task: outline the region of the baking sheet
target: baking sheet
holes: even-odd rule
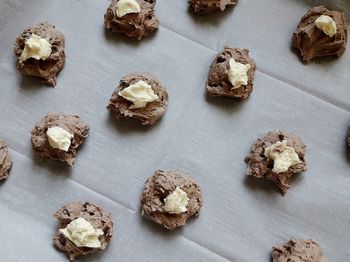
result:
[[[347,261],[349,256],[350,228],[349,184],[350,180],[350,156],[345,146],[346,131],[350,123],[350,95],[348,91],[350,52],[346,52],[341,58],[324,60],[304,66],[290,48],[291,34],[300,18],[310,6],[322,3],[350,11],[349,1],[255,0],[241,0],[235,8],[222,14],[198,18],[189,13],[186,1],[158,1],[156,9],[162,25],[155,35],[140,42],[134,42],[103,30],[103,15],[109,4],[109,0],[0,0],[0,137],[9,144],[14,163],[9,179],[0,185],[0,244],[1,261],[67,261],[66,257],[53,248],[51,239],[58,226],[52,214],[64,204],[78,200],[93,201],[112,213],[116,226],[111,244],[104,254],[85,258],[81,261],[235,261],[249,262],[270,261],[271,246],[284,242],[290,238],[312,238],[318,241],[331,261]],[[167,232],[141,218],[139,210],[139,197],[145,180],[158,168],[181,170],[196,178],[203,188],[205,202],[200,217],[185,227],[174,232]],[[255,139],[270,130],[283,129],[299,134],[308,146],[307,157],[309,170],[295,180],[286,196],[282,197],[272,184],[245,178],[243,160]],[[14,40],[24,27],[43,20],[48,20],[65,34],[67,61],[55,88],[46,87],[35,79],[21,76],[15,69],[16,62],[12,50]],[[155,127],[143,127],[131,121],[115,121],[105,108],[109,98],[120,78],[129,71],[149,71],[160,77],[168,89],[170,99],[167,113]],[[79,114],[91,127],[90,136],[79,151],[76,165],[72,168],[53,162],[41,162],[31,151],[30,132],[35,122],[52,110]],[[214,56],[225,45],[249,48],[258,65],[254,93],[246,103],[233,105],[230,100],[209,98],[205,96],[204,86],[209,66]]]

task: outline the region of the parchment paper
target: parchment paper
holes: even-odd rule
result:
[[[84,261],[224,261],[260,262],[270,261],[271,246],[285,242],[290,238],[312,238],[321,244],[330,261],[348,262],[350,237],[350,156],[345,144],[345,135],[350,124],[349,49],[340,59],[324,59],[304,65],[290,46],[292,33],[302,15],[312,6],[321,3],[350,11],[350,1],[254,0],[240,0],[237,6],[224,13],[200,17],[192,15],[185,0],[159,0],[156,7],[161,26],[155,35],[138,43],[104,30],[103,15],[109,4],[109,0],[0,0],[0,137],[9,144],[14,163],[9,179],[0,185],[0,261],[67,261],[66,257],[52,247],[52,237],[58,226],[52,214],[63,205],[78,200],[92,201],[112,213],[115,224],[113,240],[107,250],[101,255],[87,257]],[[142,218],[139,211],[139,198],[145,181],[156,169],[176,169],[188,173],[199,181],[204,193],[204,204],[200,217],[183,228],[174,232],[167,232]],[[244,158],[255,140],[269,130],[284,129],[298,134],[308,146],[307,153],[308,171],[294,180],[290,191],[283,197],[273,184],[265,181],[246,178]],[[55,88],[44,86],[39,80],[23,76],[15,69],[16,61],[12,48],[15,38],[24,28],[47,19],[65,34],[67,61]],[[154,127],[143,127],[132,121],[116,121],[105,107],[120,78],[131,71],[148,71],[158,76],[165,83],[170,96],[168,109],[162,120]],[[79,151],[77,162],[73,169],[51,161],[40,161],[31,150],[30,132],[35,123],[47,113],[54,111],[79,114],[91,127],[90,136]],[[258,65],[254,92],[247,102],[240,104],[224,99],[206,98],[204,85],[210,64],[216,54],[224,45],[249,48]]]

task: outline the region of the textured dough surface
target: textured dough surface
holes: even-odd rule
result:
[[[193,179],[177,171],[166,171],[158,170],[146,181],[144,190],[140,198],[142,211],[142,215],[163,226],[167,229],[172,230],[180,226],[186,225],[188,219],[193,216],[195,217],[199,216],[200,210],[203,203],[201,190],[197,182]],[[187,212],[179,214],[169,214],[163,210],[164,202],[165,198],[176,189],[177,186],[187,193],[189,200],[187,207]]]
[[[344,12],[330,10],[323,6],[319,6],[311,9],[302,17],[293,35],[293,47],[299,50],[302,58],[304,61],[308,62],[316,57],[335,56],[340,56],[345,52],[347,41],[347,24],[345,14]],[[316,27],[314,22],[320,15],[326,15],[331,17],[335,21],[337,28],[337,33],[332,37],[327,36],[324,32]]]
[[[283,193],[286,193],[290,186],[289,185],[292,176],[299,173],[303,172],[307,170],[305,159],[305,150],[306,146],[301,139],[297,136],[293,134],[288,133],[284,131],[278,131],[276,132],[270,132],[265,135],[257,140],[253,145],[250,153],[245,159],[247,166],[246,171],[246,175],[255,177],[260,178],[265,178],[272,181],[281,189]],[[279,141],[283,142],[281,141],[286,140],[288,146],[293,147],[299,158],[301,162],[297,164],[292,166],[285,172],[280,173],[276,173],[272,171],[273,165],[273,160],[266,158],[264,154],[265,149]]]
[[[8,177],[10,169],[11,169],[12,165],[12,159],[9,152],[8,148],[4,141],[0,139],[0,181],[4,180]]]
[[[327,260],[324,256],[320,247],[315,241],[311,240],[295,240],[293,239],[280,246],[273,247],[272,252],[273,262],[327,262]]]
[[[53,239],[53,243],[56,248],[65,253],[66,253],[70,260],[74,260],[80,256],[104,251],[107,247],[111,240],[113,231],[113,221],[111,215],[105,211],[101,208],[94,204],[89,202],[74,202],[63,207],[54,214],[54,217],[58,219],[59,223],[59,229],[66,228],[69,223],[78,218],[81,217],[87,220],[96,229],[101,229],[104,233],[104,235],[100,236],[98,240],[102,243],[100,248],[79,247],[77,246],[67,238],[66,238],[62,232],[57,231]]]
[[[120,18],[116,15],[116,6],[119,0],[112,0],[112,2],[108,8],[105,14],[104,19],[105,27],[115,32],[124,34],[129,37],[139,40],[149,35],[159,27],[159,21],[155,14],[155,8],[156,0],[136,0],[139,4],[141,9],[140,13],[134,13],[128,14]]]
[[[66,57],[64,49],[65,45],[65,39],[63,34],[55,28],[55,26],[47,22],[43,22],[36,25],[26,28],[17,38],[15,44],[14,51],[18,59],[21,55],[25,45],[25,41],[30,38],[32,34],[35,34],[42,38],[46,39],[52,46],[52,52],[50,56],[45,60],[38,60],[31,58],[27,60],[22,62],[18,62],[17,67],[20,72],[26,75],[28,75],[42,78],[44,82],[51,86],[55,86],[57,81],[57,74],[61,71],[64,66]]]
[[[199,14],[197,15],[208,14],[217,11],[224,11],[227,7],[234,6],[237,2],[239,0],[190,0],[189,2],[191,5],[193,9],[194,13]]]
[[[117,89],[113,93],[108,104],[107,108],[115,113],[117,119],[123,117],[127,117],[135,119],[139,121],[144,125],[153,125],[165,114],[168,103],[168,94],[166,89],[163,85],[158,78],[148,73],[130,73],[122,78]],[[140,79],[144,81],[150,85],[155,93],[159,98],[153,102],[147,103],[146,107],[142,108],[138,108],[132,109],[128,108],[133,104],[131,102],[122,97],[118,95],[118,92],[126,88],[130,85],[137,83]]]
[[[253,84],[256,67],[255,61],[249,57],[249,51],[246,49],[235,48],[231,48],[225,47],[215,58],[211,65],[207,82],[206,83],[206,89],[208,94],[214,96],[228,97],[235,98],[241,100],[245,100],[249,97],[253,90]],[[228,77],[229,61],[232,58],[237,62],[244,64],[249,64],[252,66],[248,71],[248,81],[247,85],[243,85],[238,88],[232,89],[233,87]]]
[[[34,151],[36,151],[42,159],[49,159],[58,160],[62,162],[65,162],[71,166],[75,163],[78,148],[84,141],[88,136],[89,131],[89,127],[86,123],[81,120],[79,116],[75,115],[71,115],[62,113],[48,113],[43,119],[37,122],[31,133],[32,135],[32,144]],[[57,149],[50,146],[46,132],[47,132],[48,128],[56,126],[60,127],[64,129],[68,132],[74,135],[71,141],[71,146],[67,152],[62,150]]]

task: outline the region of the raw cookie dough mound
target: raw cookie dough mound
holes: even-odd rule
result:
[[[116,114],[116,118],[127,117],[141,121],[143,125],[154,125],[164,114],[168,104],[168,94],[166,89],[157,77],[147,73],[130,73],[122,78],[117,88],[112,95],[107,108]]]
[[[191,5],[193,9],[194,13],[199,14],[197,15],[207,14],[220,10],[220,11],[224,11],[227,7],[234,6],[238,0],[188,0]]]
[[[282,131],[277,131],[275,132],[270,132],[257,140],[253,145],[250,154],[245,159],[247,166],[246,171],[246,175],[261,178],[265,178],[272,181],[281,189],[283,193],[286,193],[289,188],[289,183],[293,175],[303,172],[307,170],[305,159],[305,150],[306,146],[298,136]]]
[[[12,159],[9,152],[8,148],[4,141],[0,139],[0,181],[4,180],[8,177],[10,169],[11,169],[12,165]]]
[[[168,230],[172,230],[180,226],[185,225],[188,219],[193,216],[198,217],[199,215],[202,204],[202,196],[200,187],[195,180],[177,171],[166,171],[158,170],[146,181],[144,190],[140,198],[142,211],[142,215],[163,226]]]
[[[66,57],[64,49],[65,45],[65,39],[63,34],[55,28],[55,26],[47,22],[43,22],[36,25],[26,28],[16,39],[14,50],[16,55],[19,60],[17,67],[21,73],[28,75],[42,78],[45,83],[52,86],[56,85],[57,74],[61,71],[64,66]]]
[[[294,240],[292,239],[286,243],[281,246],[275,247],[272,248],[272,254],[273,262],[327,262],[327,260],[324,256],[320,247],[315,241],[311,240]]]
[[[302,17],[298,26],[293,35],[292,46],[300,51],[302,59],[307,62],[316,57],[335,56],[339,56],[343,54],[346,48],[347,38],[347,24],[344,12],[329,10],[323,6],[319,6],[311,9]]]
[[[78,117],[80,116],[61,113],[48,113],[43,119],[37,122],[31,133],[32,135],[32,144],[34,151],[36,151],[42,159],[49,159],[58,160],[62,162],[65,162],[71,166],[75,163],[76,156],[78,147],[81,145],[88,136],[89,130],[89,126]]]
[[[112,0],[111,4],[108,8],[105,14],[104,19],[105,27],[115,32],[124,34],[129,37],[139,40],[149,35],[159,27],[159,21],[155,15],[155,10],[156,0]]]
[[[247,49],[231,48],[226,48],[218,54],[211,65],[207,82],[206,83],[206,89],[208,94],[214,96],[235,98],[243,101],[247,99],[253,91],[253,83],[256,66],[255,61],[249,57],[249,52]]]
[[[349,130],[347,139],[347,143],[350,148],[350,127]]]
[[[67,254],[70,260],[74,260],[80,256],[104,251],[107,247],[111,240],[113,231],[113,223],[111,215],[103,210],[103,209],[89,202],[74,202],[63,207],[53,215],[59,220],[59,231],[57,231],[53,239],[54,246],[59,250]],[[95,236],[95,243],[89,243],[83,236],[91,238],[93,233],[98,232]],[[86,228],[87,221],[90,225],[90,233]],[[74,221],[80,221],[74,225]],[[85,223],[80,222],[83,218]],[[63,230],[67,228],[66,232]]]

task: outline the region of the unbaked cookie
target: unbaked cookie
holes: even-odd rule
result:
[[[155,15],[155,10],[156,0],[112,0],[111,4],[108,8],[105,14],[104,19],[105,27],[115,32],[124,34],[129,37],[139,40],[149,35],[159,27],[159,21]]]
[[[88,136],[89,130],[89,126],[78,117],[80,116],[61,113],[48,113],[43,119],[37,122],[31,133],[32,135],[32,144],[33,148],[39,155],[42,159],[49,159],[58,160],[62,162],[65,162],[71,166],[74,164],[78,148]]]
[[[272,181],[281,189],[283,193],[286,193],[289,188],[289,183],[293,175],[303,172],[307,170],[305,159],[305,149],[306,147],[302,140],[297,136],[283,131],[278,131],[274,132],[270,132],[257,140],[253,145],[250,154],[245,159],[247,166],[246,171],[246,175],[261,178],[265,178]]]
[[[293,239],[280,246],[274,247],[272,249],[272,254],[273,262],[328,262],[324,255],[319,245],[315,241],[311,240],[295,240]]]
[[[217,11],[224,11],[227,7],[234,6],[238,0],[189,0],[189,2],[193,9],[194,13],[199,14],[197,15],[208,14]]]
[[[318,6],[309,10],[302,18],[298,26],[293,35],[293,47],[299,50],[304,61],[308,62],[316,57],[335,56],[339,56],[343,54],[346,48],[347,38],[347,24],[344,12],[332,10],[330,10],[323,6]]]
[[[168,94],[166,89],[157,77],[147,73],[130,73],[122,78],[117,88],[113,93],[108,104],[107,108],[115,113],[117,119],[123,117],[127,117],[135,119],[139,121],[144,125],[153,125],[163,116],[167,108],[168,102]]]
[[[208,94],[212,96],[235,98],[241,100],[245,100],[249,97],[253,90],[253,83],[256,66],[255,61],[249,57],[249,53],[248,49],[232,48],[226,48],[218,54],[212,63],[210,69],[208,79],[206,83],[206,89]]]
[[[104,251],[107,247],[111,240],[113,231],[113,221],[111,215],[103,210],[103,209],[92,203],[88,202],[74,202],[63,207],[54,214],[54,217],[59,220],[59,229],[54,236],[53,241],[54,246],[59,250],[67,254],[70,260],[74,260],[80,256]]]
[[[8,148],[4,141],[0,139],[0,181],[4,180],[8,177],[10,169],[11,169],[12,165],[12,159],[9,152]]]
[[[64,49],[65,45],[65,39],[63,34],[55,28],[55,26],[47,22],[43,22],[36,25],[26,28],[16,39],[14,50],[19,61],[17,65],[18,70],[23,74],[42,78],[45,83],[52,86],[56,85],[57,74],[61,71],[64,66],[66,57]]]
[[[187,223],[187,220],[193,216],[197,217],[199,215],[202,204],[202,195],[201,190],[198,184],[194,179],[189,177],[178,171],[166,171],[158,170],[146,181],[144,190],[140,198],[142,211],[142,215],[170,230],[172,230]]]

